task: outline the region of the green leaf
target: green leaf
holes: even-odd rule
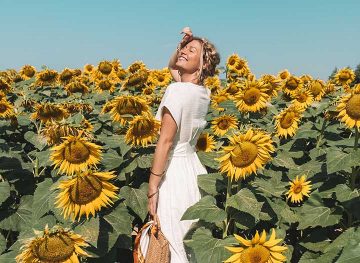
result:
[[[6,248],[6,243],[7,243],[5,238],[1,233],[0,236],[0,255]]]
[[[0,206],[10,195],[10,186],[8,182],[6,181],[2,181],[4,182],[0,182]]]
[[[346,240],[345,246],[336,262],[341,263],[345,263],[360,262],[360,232],[359,228],[357,228],[350,237],[350,238]]]
[[[234,237],[228,237],[224,239],[219,239],[212,237],[211,231],[203,227],[199,227],[194,233],[191,240],[184,240],[185,246],[191,248],[195,258],[190,261],[191,262],[203,263],[216,262],[221,262],[225,260],[233,254],[231,252],[224,248],[224,246],[229,246],[233,244],[239,244]]]
[[[294,163],[293,159],[289,156],[287,152],[278,151],[277,156],[272,160],[272,164],[273,164],[278,167],[282,167],[290,169],[298,169],[298,166]]]
[[[79,224],[74,222],[74,231],[78,234],[83,235],[81,236],[86,237],[87,242],[88,242],[95,247],[97,247],[97,242],[99,234],[99,219],[98,217],[96,218],[92,217],[87,220],[83,221]]]
[[[227,201],[227,205],[232,207],[240,211],[248,213],[254,217],[255,219],[259,220],[260,213],[264,202],[259,202],[256,198],[254,194],[248,189],[241,189],[239,192],[234,195],[231,196]]]
[[[225,211],[216,206],[216,202],[215,198],[210,195],[207,195],[201,199],[196,203],[188,208],[183,215],[181,219],[182,220],[187,220],[200,219],[205,221],[206,222],[216,222],[225,220],[227,215]]]
[[[136,159],[137,165],[138,163],[139,168],[148,168],[152,166],[153,156],[154,158],[153,154],[146,154],[142,155],[137,158]]]
[[[343,170],[349,172],[351,172],[351,168],[350,163],[351,165],[351,159],[348,153],[345,153],[339,149],[335,147],[331,147],[327,149],[327,173],[329,174],[337,172]]]
[[[124,198],[125,198],[125,204],[129,207],[140,217],[143,222],[148,212],[147,211],[147,196],[144,189],[138,189],[132,188],[128,186],[125,186],[120,189],[120,196]]]
[[[227,184],[224,179],[223,175],[220,174],[222,173],[210,173],[208,174],[202,174],[198,175],[197,180],[198,178],[198,184],[199,188],[208,194],[215,196],[227,188]]]
[[[285,190],[287,185],[288,187],[288,183],[284,182],[281,181],[279,177],[271,177],[271,179],[264,179],[257,177],[256,177],[254,183],[253,181],[253,185],[265,195],[269,197],[273,196],[277,197],[281,197]]]
[[[38,135],[32,131],[28,131],[24,134],[24,138],[29,142],[35,146],[35,147],[41,151],[42,150],[47,146],[46,141],[45,141]]]
[[[18,209],[7,217],[0,221],[0,228],[2,229],[16,231],[20,231],[24,230],[28,228],[32,225],[32,208],[33,196],[28,195],[22,197]]]
[[[50,210],[49,205],[49,200],[52,192],[50,189],[51,185],[52,187],[53,182],[51,178],[46,178],[44,181],[38,184],[36,189],[34,193],[33,210],[32,208],[33,214],[34,221],[35,220],[37,220]],[[54,199],[53,202],[55,201]]]
[[[103,154],[103,158],[102,159],[101,164],[104,165],[107,170],[111,170],[121,165],[123,161],[123,159],[116,151],[112,149],[108,149],[108,151]]]
[[[217,158],[221,156],[222,155],[218,153],[220,152],[208,152],[198,151],[196,152],[201,163],[205,166],[209,167],[213,169],[218,169],[219,163],[219,162],[214,160],[214,158]]]

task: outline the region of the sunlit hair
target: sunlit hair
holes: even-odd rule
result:
[[[205,38],[198,37],[196,36],[192,36],[191,40],[188,42],[184,43],[181,47],[182,48],[188,43],[193,40],[197,40],[201,42],[202,46],[200,58],[200,69],[198,73],[198,77],[195,79],[199,79],[200,84],[203,85],[203,80],[210,76],[214,76],[216,71],[216,67],[220,62],[220,55],[217,50],[214,44],[210,42]]]

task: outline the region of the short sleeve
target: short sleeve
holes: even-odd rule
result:
[[[177,125],[178,130],[179,129],[181,121],[182,113],[182,101],[179,90],[176,90],[175,86],[173,86],[170,84],[166,89],[157,111],[155,118],[156,119],[160,121],[162,120],[162,113],[163,107],[166,107],[170,112]]]

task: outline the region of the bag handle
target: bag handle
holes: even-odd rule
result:
[[[156,238],[158,237],[158,233],[161,228],[160,223],[160,222],[159,218],[157,214],[155,214],[156,219],[158,223],[158,225],[153,224],[151,228],[151,234],[153,234]]]

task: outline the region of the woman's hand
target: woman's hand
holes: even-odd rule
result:
[[[156,193],[156,194],[149,198],[148,199],[148,211],[152,219],[153,220],[157,226],[159,222],[158,221],[157,210],[158,198],[159,192]],[[159,190],[156,189],[154,190],[150,190],[149,188],[149,196]]]
[[[185,43],[186,43],[192,40],[192,37],[193,35],[191,30],[190,27],[184,27],[180,33],[180,34],[184,33],[184,34],[183,38],[179,44],[180,49]]]

